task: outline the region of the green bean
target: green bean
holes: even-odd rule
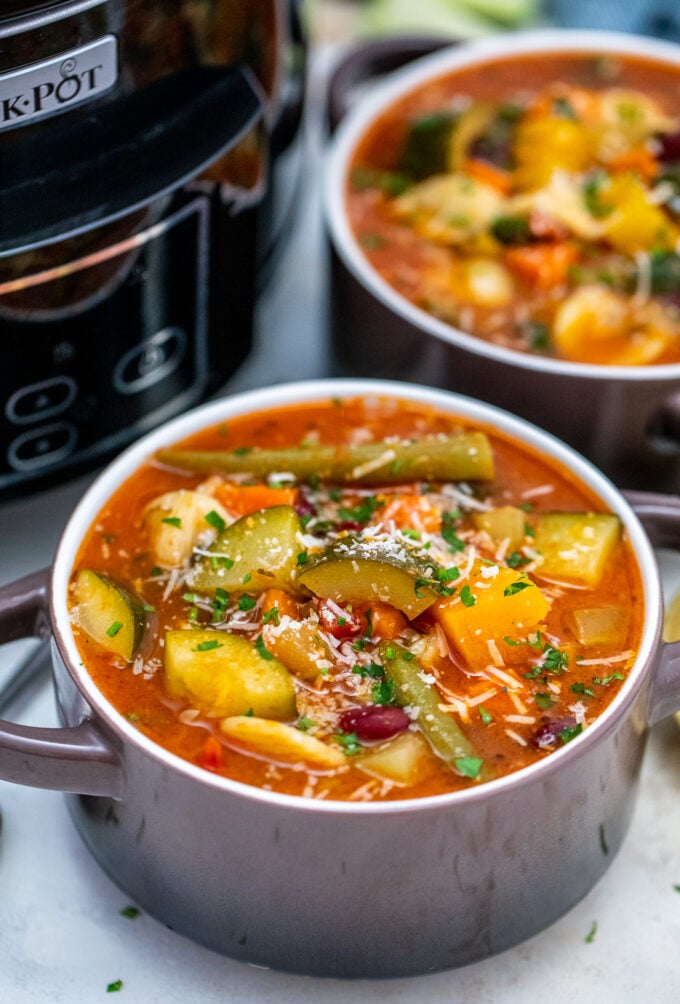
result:
[[[431,436],[415,441],[379,442],[338,446],[314,445],[276,449],[239,449],[228,451],[201,451],[170,448],[158,451],[156,457],[161,464],[185,470],[226,474],[244,474],[263,479],[275,474],[290,473],[301,483],[316,479],[334,483],[353,482],[369,485],[396,484],[423,480],[432,481],[491,480],[494,475],[493,456],[488,438],[483,432],[469,432],[452,435]]]
[[[417,724],[425,737],[447,765],[460,774],[480,780],[489,780],[494,774],[482,760],[474,746],[450,715],[440,709],[441,698],[435,687],[424,678],[423,669],[407,650],[393,641],[383,641],[379,647],[381,660],[387,679],[393,682],[398,703],[402,706],[410,706],[418,709]]]

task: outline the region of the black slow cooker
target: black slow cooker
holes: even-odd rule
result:
[[[0,11],[0,335],[4,364],[0,369],[0,500],[41,488],[92,467],[153,426],[215,392],[242,362],[251,344],[254,305],[293,200],[299,159],[305,52],[296,2],[272,0],[76,0],[61,2],[6,0]]]

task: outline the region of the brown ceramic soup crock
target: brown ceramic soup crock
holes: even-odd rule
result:
[[[216,951],[251,963],[309,974],[343,977],[397,977],[461,966],[510,947],[546,927],[583,897],[606,870],[623,841],[631,817],[648,728],[680,705],[680,644],[661,643],[662,592],[652,544],[679,544],[680,503],[660,496],[638,494],[631,503],[585,459],[546,433],[489,405],[447,392],[385,381],[327,380],[254,391],[215,402],[167,423],[125,452],[102,473],[82,498],[63,532],[52,567],[0,589],[0,641],[31,635],[51,637],[55,689],[61,728],[28,727],[0,721],[0,776],[11,782],[65,791],[74,823],[98,863],[142,908],[175,930]],[[494,429],[568,471],[622,520],[642,581],[645,615],[639,654],[623,687],[600,717],[570,743],[534,765],[497,780],[446,795],[379,803],[323,801],[278,794],[222,778],[173,755],[151,741],[102,696],[82,663],[69,620],[66,592],[81,539],[108,498],[155,451],[210,426],[265,408],[344,396],[394,398],[430,407]]]
[[[542,426],[582,452],[620,485],[632,488],[651,488],[667,491],[680,489],[680,363],[642,366],[598,365],[533,355],[497,345],[460,330],[415,305],[393,289],[374,269],[357,241],[348,218],[346,201],[352,157],[364,138],[387,111],[427,84],[497,59],[550,58],[559,54],[591,55],[596,58],[634,57],[665,65],[675,78],[680,74],[680,46],[656,39],[604,32],[543,30],[495,37],[443,48],[386,75],[380,82],[353,88],[376,67],[384,69],[399,62],[399,42],[353,53],[337,69],[331,88],[331,119],[349,108],[334,138],[326,166],[324,199],[326,223],[331,245],[332,339],[336,372],[347,375],[409,379],[480,397]],[[404,41],[402,57],[410,59],[423,48],[412,39]],[[422,43],[434,49],[437,42]]]

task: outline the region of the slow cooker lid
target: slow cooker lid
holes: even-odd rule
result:
[[[57,142],[51,133],[37,135],[4,151],[0,171],[0,256],[37,246],[101,225],[145,205],[180,186],[235,144],[264,114],[260,89],[251,71],[239,68],[196,67],[163,79],[143,90],[102,106],[60,129]]]

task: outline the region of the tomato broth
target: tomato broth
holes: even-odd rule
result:
[[[85,536],[74,567],[69,598],[77,644],[91,677],[112,705],[144,734],[174,754],[217,774],[261,788],[305,797],[364,801],[415,798],[466,789],[540,761],[588,729],[616,694],[637,656],[644,605],[639,570],[619,520],[568,471],[505,436],[422,405],[379,398],[346,399],[284,407],[232,419],[148,460],[108,501]]]

